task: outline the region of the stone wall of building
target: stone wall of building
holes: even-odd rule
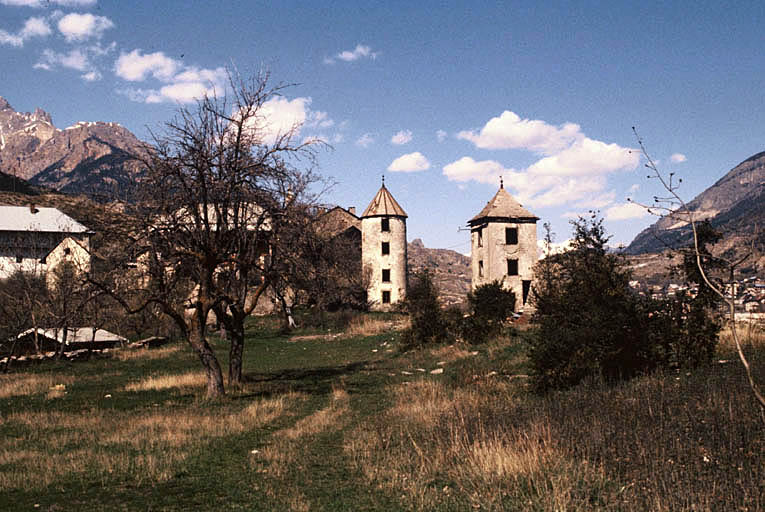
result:
[[[528,308],[527,302],[533,277],[533,269],[537,261],[537,237],[536,222],[497,222],[493,221],[474,227],[471,231],[471,252],[472,288],[497,280],[502,281],[505,288],[514,291],[516,298],[515,311],[522,311]],[[517,244],[506,244],[506,228],[517,229]],[[508,275],[508,260],[515,260],[517,264],[517,275]]]
[[[362,218],[361,222],[362,240],[362,265],[364,276],[368,281],[368,298],[374,310],[389,310],[395,304],[404,300],[406,295],[407,281],[407,263],[406,222],[405,218],[392,216],[385,217],[376,216]],[[382,231],[382,225],[383,219],[388,219],[389,231]],[[388,243],[389,254],[383,255],[383,243]],[[385,291],[389,293],[390,302],[386,304],[383,299]],[[384,270],[389,270],[389,281],[383,281]]]

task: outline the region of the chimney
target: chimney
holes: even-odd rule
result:
[[[35,203],[29,203],[30,213],[34,215],[35,214],[39,212],[40,211],[36,209],[36,207]]]
[[[356,215],[356,208],[355,206],[351,206],[347,208],[350,214]]]

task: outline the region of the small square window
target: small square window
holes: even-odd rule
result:
[[[479,277],[483,277],[484,273],[484,268],[483,261],[481,260],[479,260],[478,265],[478,273]]]
[[[390,269],[383,269],[382,272],[382,281],[388,283],[386,282],[390,282]]]
[[[381,231],[384,232],[389,232],[390,230],[390,226],[389,219],[387,218],[382,218],[381,221]]]
[[[518,244],[518,228],[505,228],[506,241],[506,245],[514,245]]]
[[[382,255],[389,255],[390,253],[390,243],[388,242],[382,242]]]
[[[516,259],[508,259],[507,262],[507,275],[510,276],[514,276],[518,275],[518,260]]]
[[[23,256],[19,255],[17,255],[16,258],[16,263],[18,264],[22,263],[23,259]]]
[[[383,291],[382,294],[382,303],[385,304],[390,304],[391,302],[391,292],[389,291]]]

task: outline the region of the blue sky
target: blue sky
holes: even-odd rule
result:
[[[300,138],[320,136],[334,147],[319,154],[320,172],[338,182],[324,201],[363,209],[378,190],[382,173],[390,190],[407,212],[409,239],[422,238],[426,245],[469,252],[469,233],[456,231],[492,197],[502,174],[507,189],[544,222],[550,222],[559,241],[570,236],[569,217],[599,208],[615,242],[627,242],[654,220],[643,211],[626,205],[627,196],[646,203],[661,190],[645,177],[631,126],[636,126],[661,168],[683,177],[683,195],[689,199],[714,183],[734,165],[765,148],[764,2],[575,2],[379,2],[289,2],[199,1],[123,2],[100,0],[0,0],[0,92],[19,112],[44,107],[60,129],[80,121],[115,121],[146,140],[150,129],[160,131],[175,109],[210,87],[224,83],[225,67],[236,66],[244,75],[267,67],[275,82],[297,83],[270,105],[274,124],[304,120]]]

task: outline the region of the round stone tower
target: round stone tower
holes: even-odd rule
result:
[[[364,279],[367,283],[367,300],[371,303],[371,310],[382,311],[390,310],[393,305],[404,300],[406,296],[408,267],[407,258],[406,213],[393,197],[385,186],[383,177],[382,186],[361,216],[362,250],[362,266]]]
[[[528,300],[531,288],[534,267],[537,261],[537,240],[536,223],[538,218],[519,204],[504,188],[502,181],[498,192],[477,215],[468,221],[471,231],[471,250],[472,288],[497,280],[503,283],[504,288],[514,292],[516,300],[515,311],[522,311],[528,308]]]

